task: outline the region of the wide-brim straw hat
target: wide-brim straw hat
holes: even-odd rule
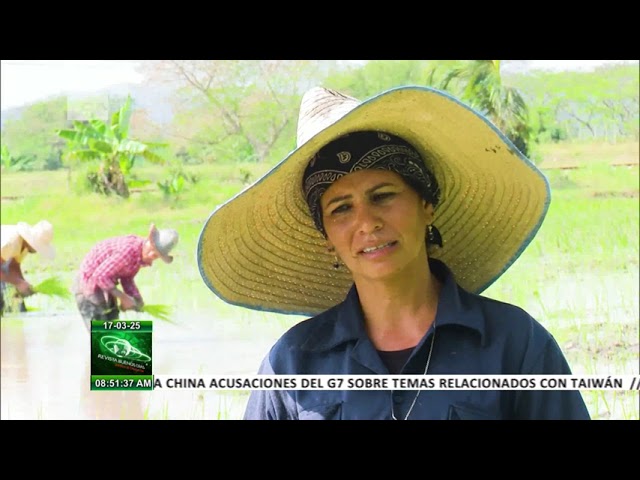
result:
[[[17,230],[19,234],[36,252],[40,256],[47,260],[51,260],[55,258],[55,248],[52,244],[53,238],[53,227],[51,223],[45,220],[42,220],[32,226],[25,222],[18,222],[17,226]]]
[[[302,190],[303,171],[315,152],[338,137],[354,131],[371,130],[388,132],[405,139],[419,151],[439,183],[441,195],[434,222],[443,239],[443,246],[434,250],[430,255],[444,262],[452,271],[459,285],[470,292],[481,293],[510,267],[534,237],[542,223],[550,204],[550,189],[545,176],[484,116],[445,92],[422,86],[405,86],[386,91],[363,102],[332,90],[316,87],[307,92],[302,99],[297,132],[297,148],[259,180],[213,211],[201,231],[197,249],[197,260],[204,283],[217,295],[228,303],[258,310],[312,316],[343,301],[353,281],[346,268],[335,269],[333,253],[328,252],[326,240],[315,227]]]

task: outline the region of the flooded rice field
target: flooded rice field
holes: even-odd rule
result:
[[[45,317],[35,311],[22,314],[9,314],[1,319],[1,419],[241,419],[248,391],[90,391],[90,336],[78,313],[60,313]],[[244,335],[237,329],[228,328],[224,322],[216,322],[218,326],[205,329],[172,325],[164,322],[154,322],[153,343],[153,373],[159,375],[250,375],[255,373],[264,355],[281,332],[277,329],[266,329],[263,335]],[[191,319],[190,325],[200,324],[196,319]]]

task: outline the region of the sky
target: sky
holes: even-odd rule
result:
[[[135,70],[139,61],[127,60],[0,60],[0,106],[2,110],[25,105],[37,101],[43,100],[54,95],[73,93],[89,93],[114,85],[125,83],[137,84],[143,82],[143,76]]]
[[[135,60],[0,60],[0,106],[2,110],[21,106],[56,95],[75,93],[88,93],[122,83],[137,84],[143,82],[143,76],[135,70],[141,61]],[[607,63],[626,62],[638,62],[638,60],[528,60],[521,64],[530,69],[542,69],[555,71],[570,70],[588,70]]]

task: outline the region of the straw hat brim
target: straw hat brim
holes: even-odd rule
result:
[[[19,222],[17,225],[17,230],[20,235],[36,252],[39,255],[46,260],[53,260],[56,254],[55,247],[49,242],[43,240],[36,232],[37,232],[35,228],[24,222]]]
[[[197,260],[202,279],[213,292],[228,303],[258,310],[312,316],[342,301],[353,282],[345,267],[336,271],[332,266],[334,258],[326,249],[326,241],[314,225],[301,188],[303,172],[310,158],[318,149],[346,133],[363,130],[385,131],[403,138],[416,147],[439,182],[441,195],[434,222],[442,236],[445,245],[432,253],[432,257],[442,260],[452,271],[459,285],[470,292],[481,293],[509,268],[535,236],[548,210],[550,199],[549,185],[543,174],[485,117],[446,93],[426,87],[400,87],[382,93],[360,104],[336,122],[318,133],[296,149],[257,182],[214,210],[204,225],[198,241]]]

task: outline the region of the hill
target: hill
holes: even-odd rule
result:
[[[66,92],[68,98],[76,101],[84,99],[97,98],[109,96],[116,97],[125,97],[129,94],[133,99],[137,108],[141,108],[148,112],[150,119],[157,124],[164,125],[170,123],[173,117],[173,113],[170,100],[172,93],[172,88],[155,85],[151,86],[144,84],[117,84],[107,88],[89,92],[75,93],[77,92]],[[5,122],[9,120],[14,120],[20,118],[23,112],[28,108],[34,104],[60,97],[54,96],[48,99],[44,99],[19,107],[4,109],[0,110],[0,128],[4,128]]]

